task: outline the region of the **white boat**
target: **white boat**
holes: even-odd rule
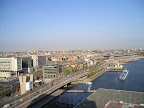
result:
[[[125,80],[125,79],[127,76],[129,72],[126,68],[119,77],[120,80]]]

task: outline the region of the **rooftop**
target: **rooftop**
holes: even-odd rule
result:
[[[117,108],[118,105],[115,104],[121,104],[118,102],[123,102],[123,105],[119,106],[119,108],[122,108],[127,105],[127,106],[130,105],[135,105],[139,106],[140,104],[144,104],[144,92],[127,91],[121,90],[105,89],[99,89],[94,93],[92,94],[88,97],[82,102],[78,105],[77,104],[76,108],[88,108],[86,107],[93,108],[102,108],[107,104],[105,103],[110,102],[107,108]],[[114,104],[110,104],[111,103],[116,103]],[[130,107],[133,108],[135,107]],[[142,107],[144,108],[144,106]]]

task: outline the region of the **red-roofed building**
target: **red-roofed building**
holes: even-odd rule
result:
[[[76,66],[76,63],[70,63],[67,65],[74,67]]]

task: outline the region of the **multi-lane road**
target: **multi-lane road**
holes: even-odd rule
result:
[[[94,68],[92,68],[87,72],[84,71],[84,70],[77,72],[74,73],[67,76],[63,76],[58,79],[55,79],[57,80],[50,82],[52,83],[45,84],[39,87],[40,88],[35,88],[35,89],[25,94],[18,97],[16,97],[12,100],[14,101],[8,102],[8,104],[12,105],[10,106],[11,108],[16,107],[20,108],[23,107],[23,108],[26,107],[30,106],[36,102],[39,101],[47,95],[50,94],[58,89],[63,86],[80,78],[81,77],[85,76],[90,72],[93,70],[93,71],[96,70],[107,67],[108,65],[108,63],[104,63],[104,64]]]

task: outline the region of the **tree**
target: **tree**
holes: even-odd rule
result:
[[[81,57],[77,56],[77,60],[78,59]]]
[[[88,68],[88,65],[86,65],[86,68]]]
[[[72,72],[74,72],[74,68],[72,66]]]
[[[90,77],[92,75],[88,74],[87,73],[87,77]]]
[[[70,70],[65,70],[64,74],[66,75],[70,74]]]
[[[79,70],[78,69],[75,65],[74,70],[75,72]]]
[[[48,59],[48,61],[51,61],[52,60],[50,56]]]
[[[78,69],[75,65],[75,67],[72,67],[72,72],[74,72],[78,71]]]

